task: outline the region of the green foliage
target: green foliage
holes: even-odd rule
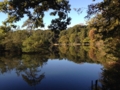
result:
[[[60,40],[59,38],[59,43],[67,44],[68,42],[68,37],[66,36],[61,36]]]
[[[2,41],[6,34],[5,34],[3,29],[0,29],[0,45]]]
[[[76,25],[72,27],[67,29],[68,30],[62,31],[60,32],[59,37],[59,42],[61,43],[65,43],[65,42],[69,44],[73,44],[82,43],[83,41],[87,36],[88,31],[87,26],[83,25]]]
[[[36,31],[32,31],[32,33],[30,37],[23,41],[22,46],[23,46],[22,49],[23,52],[40,52],[41,48],[42,47],[47,46],[44,44],[48,44],[46,45],[50,46],[48,45],[52,43],[52,40],[54,36],[53,32],[52,32],[49,30],[41,31],[43,30],[34,30]]]
[[[96,15],[87,23],[89,24],[89,28],[91,28],[90,32],[92,30],[94,30],[94,32],[91,32],[91,38],[93,38],[94,43],[97,48],[97,49],[104,48],[103,50],[100,50],[100,52],[102,51],[103,53],[103,51],[107,54],[102,56],[105,58],[107,58],[107,60],[114,60],[112,61],[119,59],[114,57],[119,56],[118,53],[119,52],[118,47],[120,45],[119,41],[120,42],[120,15],[119,10],[120,12],[120,1],[118,0],[103,0],[102,2],[95,4],[93,4],[89,5],[88,14],[87,18],[88,17],[89,17],[93,15]],[[101,40],[103,41],[103,46],[99,45]],[[98,49],[96,52],[99,51]]]
[[[7,33],[2,41],[2,44],[5,48],[5,50],[16,51],[16,50],[21,51],[22,43],[29,35],[29,33],[28,32],[23,30],[24,31],[21,30],[19,30],[14,32],[12,31],[11,31]]]
[[[67,28],[67,25],[71,24],[70,23],[71,18],[67,16],[70,11],[70,7],[69,2],[68,0],[28,0],[30,1],[22,0],[5,0],[0,2],[0,11],[4,13],[7,13],[8,15],[8,16],[7,20],[4,21],[5,25],[8,25],[6,24],[16,22],[20,20],[22,19],[20,18],[23,18],[25,14],[28,16],[28,19],[23,26],[30,25],[30,27],[36,28],[40,27],[44,27],[44,24],[43,19],[45,15],[44,14],[46,11],[51,10],[53,11],[49,14],[52,15],[58,15],[58,19],[57,17],[56,19],[51,21],[51,26],[50,24],[49,28],[54,31],[59,30],[63,30]],[[30,22],[28,24],[28,21],[32,21]]]
[[[88,13],[87,17],[90,17],[91,15],[95,15],[95,16],[92,20],[90,24],[91,27],[96,29],[97,37],[95,38],[102,39],[106,39],[106,38],[119,36],[120,32],[119,30],[120,26],[120,12],[119,14],[120,8],[119,9],[120,5],[120,1],[118,0],[104,0],[101,2],[96,4],[92,4],[88,6]]]
[[[41,40],[39,36],[37,36],[37,37],[33,35],[33,36],[30,37],[25,40],[24,41],[22,45],[23,45],[22,51],[25,52],[39,52],[40,51],[39,48],[43,45],[43,41]]]
[[[35,30],[21,30],[17,29],[16,31],[9,30],[11,31],[4,31],[7,29],[0,29],[0,45],[1,49],[0,50],[12,51],[21,52],[28,52],[26,53],[33,52],[39,52],[41,51],[41,47],[43,48],[47,46],[49,49],[50,45],[53,45],[54,44],[55,36],[56,34],[50,30],[39,30],[41,29]],[[88,27],[84,26],[77,25],[73,27],[66,30],[61,31],[61,33],[60,34],[57,42],[58,42],[65,45],[70,44],[70,45],[74,45],[81,42],[80,40],[80,36],[83,40],[85,37],[81,37],[82,36],[81,32],[85,31],[83,32],[87,33],[87,29],[86,28]],[[86,35],[82,35],[84,36]]]
[[[70,35],[69,40],[70,43],[74,43],[75,42],[76,34],[75,35],[74,33]]]
[[[9,26],[0,26],[0,31],[1,33],[5,33],[11,30],[11,27]]]
[[[83,42],[90,42],[90,38],[89,37],[85,37],[87,38],[84,38]]]

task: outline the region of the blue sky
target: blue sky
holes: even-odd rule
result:
[[[82,7],[87,8],[87,7],[89,4],[98,2],[103,1],[101,0],[97,0],[94,2],[92,1],[94,0],[69,0],[71,5],[71,12],[69,14],[70,17],[72,18],[71,23],[68,27],[71,27],[77,24],[84,23],[85,25],[85,19],[84,18],[86,14],[87,9],[83,9],[85,10],[80,14],[78,14],[75,10],[74,12],[73,8],[78,8]],[[45,30],[50,23],[52,18],[53,19],[55,17],[50,16],[48,12],[45,13],[44,21],[45,25]],[[4,21],[6,19],[7,15],[0,12],[0,25],[2,25],[2,21]],[[17,25],[21,26],[23,22],[28,18],[26,17],[22,18],[24,19],[20,19],[22,20],[16,23]]]

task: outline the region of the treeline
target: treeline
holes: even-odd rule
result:
[[[1,51],[11,51],[26,52],[37,52],[41,50],[39,49],[45,45],[48,45],[53,43],[52,40],[54,36],[54,33],[49,30],[44,30],[46,31],[40,30],[30,30],[32,31],[24,30],[17,30],[15,31],[11,31],[4,33],[0,33],[2,34],[0,38],[0,47]]]
[[[89,40],[88,35],[88,31],[89,31],[86,25],[76,25],[72,27],[67,29],[68,30],[61,31],[59,37],[60,35],[59,40],[58,42],[64,44],[73,44],[71,45],[76,44],[82,44],[84,42],[88,42]]]
[[[69,28],[66,30],[61,31],[57,39],[55,35],[55,33],[50,30],[39,30],[41,29],[35,30],[10,30],[10,27],[8,31],[7,29],[9,28],[5,27],[3,29],[3,26],[0,27],[0,52],[8,51],[11,52],[20,52],[18,53],[25,52],[39,52],[42,50],[40,49],[48,48],[55,43],[60,44],[72,44],[81,43],[85,41],[88,35],[87,36],[88,31],[87,26],[78,25],[74,25],[76,26]]]

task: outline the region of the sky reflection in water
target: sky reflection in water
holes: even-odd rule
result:
[[[16,70],[17,69],[14,69],[5,73],[1,74],[0,75],[0,90],[91,90],[91,82],[95,83],[95,80],[98,80],[100,77],[101,69],[103,66],[99,64],[91,63],[83,63],[77,64],[73,62],[66,59],[58,60],[60,59],[48,59],[48,60],[41,68],[40,66],[35,68],[28,67],[27,70],[24,70],[17,75]]]

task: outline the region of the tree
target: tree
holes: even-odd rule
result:
[[[3,33],[9,32],[11,30],[10,26],[0,26],[0,29],[2,32]]]
[[[22,52],[39,52],[40,51],[40,47],[42,47],[44,43],[41,39],[40,35],[37,35],[37,36],[34,34],[28,38],[27,39],[23,41],[22,45],[23,47],[22,48]]]
[[[36,28],[40,27],[44,27],[43,16],[44,18],[44,13],[49,10],[52,10],[50,14],[51,15],[53,16],[58,15],[58,18],[55,19],[51,21],[51,24],[49,26],[50,29],[54,31],[56,31],[63,30],[67,28],[67,25],[71,24],[70,23],[71,18],[67,16],[70,11],[70,7],[69,2],[68,0],[5,0],[0,2],[0,12],[6,13],[8,14],[8,18],[7,19],[4,23],[6,25],[19,21],[20,19],[24,17],[25,13],[28,17],[28,21],[32,21],[31,24],[29,22],[30,27],[32,24],[32,27]]]
[[[119,36],[120,34],[119,27],[120,29],[120,12],[119,14],[120,10],[120,0],[103,0],[102,2],[94,4],[89,5],[88,8],[88,13],[87,11],[88,15],[85,17],[89,18],[93,15],[96,15],[98,20],[95,20],[93,27],[96,28],[98,33],[102,35],[102,39],[106,39],[106,38]]]
[[[70,43],[75,43],[76,33],[75,35],[74,33],[70,35],[69,40]]]
[[[59,40],[59,43],[66,44],[70,41],[69,40],[68,37],[64,35],[65,36],[61,36]]]

